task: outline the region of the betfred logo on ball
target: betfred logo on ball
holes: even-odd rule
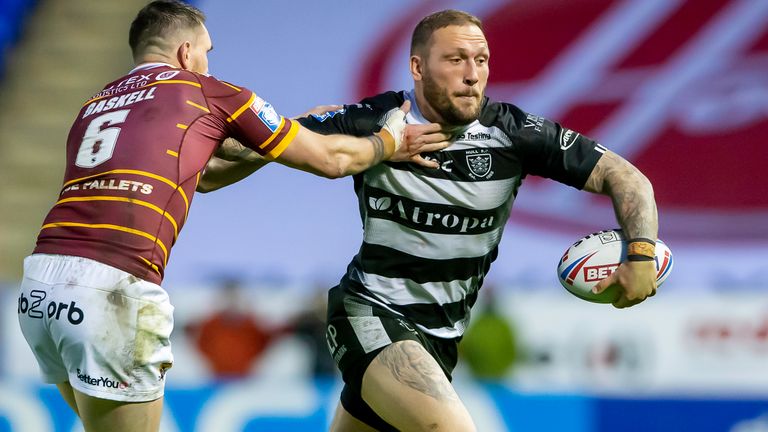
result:
[[[612,264],[593,266],[584,267],[583,272],[584,281],[588,283],[597,282],[608,277],[618,268],[619,264],[618,263]]]
[[[569,129],[588,136],[632,162],[652,181],[663,224],[662,234],[669,239],[725,239],[752,242],[768,241],[768,158],[763,131],[768,130],[768,10],[768,0],[672,2],[665,0],[632,1],[586,0],[565,2],[550,0],[521,0],[513,2],[443,2],[437,7],[419,4],[400,22],[387,27],[387,32],[369,51],[360,74],[358,97],[410,86],[407,47],[412,28],[425,15],[439,9],[455,7],[478,15],[483,20],[492,55],[488,96],[520,106],[524,111],[553,119]],[[615,224],[610,202],[593,195],[576,192],[553,182],[528,177],[512,212],[515,221],[550,230],[582,231]]]

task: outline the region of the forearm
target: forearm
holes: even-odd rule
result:
[[[208,163],[203,173],[197,186],[197,191],[203,193],[214,191],[237,182],[245,178],[268,163],[265,159],[251,160],[244,159],[233,161],[226,160],[214,156]]]
[[[617,220],[621,226],[628,239],[641,237],[656,240],[658,236],[658,215],[651,183],[646,177],[637,171],[639,175],[632,179],[620,180],[609,183],[609,190]]]
[[[282,164],[320,176],[333,179],[356,174],[387,159],[394,151],[394,140],[387,132],[383,131],[377,134],[361,138],[347,135],[319,135],[302,127],[294,140],[285,150],[276,161]]]
[[[607,195],[611,198],[618,223],[622,228],[627,238],[645,238],[656,240],[658,236],[658,218],[653,189],[649,180],[634,166],[614,153],[607,151],[596,166],[585,187],[586,190]]]
[[[394,141],[390,138],[386,136],[386,132],[385,132],[361,138],[354,138],[355,142],[345,142],[338,146],[334,158],[334,165],[329,172],[335,173],[335,177],[342,177],[357,174],[389,158],[394,153]]]
[[[219,147],[208,162],[197,186],[197,191],[204,193],[216,190],[239,181],[256,171],[268,163],[266,159],[262,158],[258,153],[247,148],[236,140],[228,137]]]

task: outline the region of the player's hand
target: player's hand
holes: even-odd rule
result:
[[[299,118],[307,117],[311,115],[320,115],[328,113],[328,112],[337,111],[343,108],[343,105],[335,105],[319,105],[313,108],[302,114],[292,117],[291,116],[291,121]]]
[[[442,131],[442,126],[436,123],[429,124],[418,124],[406,125],[405,129],[403,142],[401,146],[389,160],[396,162],[412,162],[428,168],[439,168],[439,162],[432,160],[428,160],[422,157],[420,153],[426,153],[439,151],[446,148],[451,144],[450,140],[451,134]]]
[[[403,142],[406,124],[405,119],[406,115],[410,108],[410,101],[406,100],[401,106],[400,108],[394,108],[385,113],[380,122],[382,128],[379,134],[387,133],[394,139],[394,149],[393,154],[396,154]]]
[[[608,277],[599,282],[593,289],[594,293],[598,294],[615,285],[619,285],[620,297],[612,304],[617,308],[623,308],[633,306],[643,301],[648,297],[655,295],[657,287],[655,261],[627,261],[623,263]]]

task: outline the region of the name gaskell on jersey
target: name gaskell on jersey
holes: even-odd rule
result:
[[[117,190],[139,192],[143,194],[148,195],[153,192],[153,185],[137,181],[129,180],[113,179],[101,179],[84,182],[80,184],[74,184],[69,186],[62,191],[62,193],[77,190]]]
[[[146,100],[154,99],[154,93],[157,88],[153,87],[148,89],[144,89],[139,91],[133,92],[120,96],[113,97],[109,99],[92,102],[86,109],[82,117],[85,118],[91,115],[105,111],[126,106]]]

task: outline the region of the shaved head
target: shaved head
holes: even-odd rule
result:
[[[172,0],[158,0],[150,3],[140,10],[130,27],[129,36],[129,43],[135,61],[149,50],[157,50],[164,52],[175,49],[178,41],[191,37],[196,37],[200,28],[204,26],[205,16],[199,9],[180,1]]]

